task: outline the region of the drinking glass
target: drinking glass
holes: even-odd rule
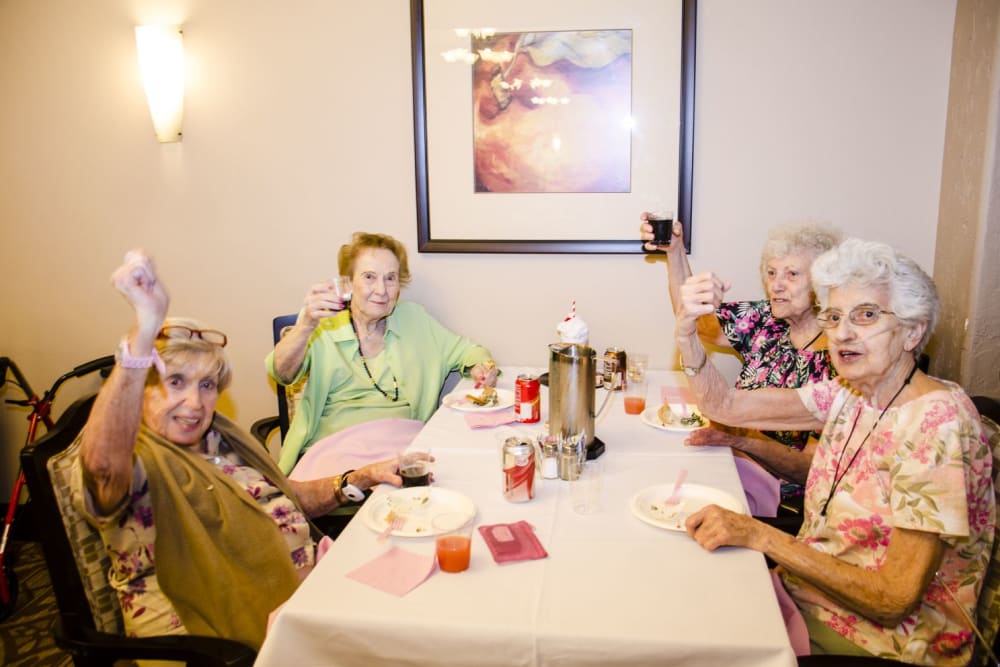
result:
[[[578,478],[570,480],[570,496],[573,509],[576,513],[588,515],[600,512],[602,505],[603,481],[603,466],[600,459],[583,462]]]
[[[402,487],[428,486],[430,482],[431,469],[430,452],[414,450],[402,453],[398,456],[399,473],[402,479]]]
[[[652,228],[654,237],[651,241],[654,245],[661,246],[670,245],[672,237],[673,221],[674,216],[672,211],[654,212],[648,216],[647,221]]]
[[[352,295],[352,279],[348,276],[335,276],[329,280],[337,297],[346,305],[351,301]]]
[[[624,405],[626,414],[634,415],[642,413],[646,406],[647,386],[647,381],[644,376],[640,379],[630,379],[625,391]]]
[[[437,515],[432,518],[432,524],[436,537],[436,554],[439,567],[443,572],[456,573],[468,569],[470,560],[473,517],[463,513],[451,512]]]

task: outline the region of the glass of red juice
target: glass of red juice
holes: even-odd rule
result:
[[[645,378],[640,379],[630,379],[626,388],[624,402],[626,414],[636,415],[642,413],[646,406],[647,382]]]
[[[439,567],[444,572],[455,573],[467,570],[470,562],[473,517],[463,513],[450,512],[437,515],[432,520],[432,525],[436,535],[436,554]]]

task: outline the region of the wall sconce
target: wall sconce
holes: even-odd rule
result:
[[[155,132],[159,141],[163,143],[180,141],[182,136],[184,84],[184,59],[182,30],[180,26],[137,26],[135,30],[139,65],[145,91],[153,122]]]

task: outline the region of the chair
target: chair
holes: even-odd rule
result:
[[[985,641],[990,644],[994,654],[1000,655],[1000,570],[1000,530],[995,530],[991,559],[977,605],[977,626]],[[976,396],[972,400],[980,414],[984,432],[989,441],[993,455],[993,475],[995,498],[1000,509],[1000,491],[997,487],[997,481],[1000,476],[1000,402],[988,397]],[[899,665],[904,663],[882,658],[867,658],[832,655],[801,656],[797,663],[802,667],[860,667],[882,665]],[[970,667],[985,667],[992,664],[989,652],[985,650],[981,642],[977,640]]]
[[[49,433],[22,451],[21,460],[32,499],[35,521],[59,610],[54,636],[57,645],[72,655],[76,667],[109,667],[117,660],[181,660],[198,667],[250,667],[257,656],[253,648],[236,641],[214,637],[186,635],[134,638],[123,635],[123,622],[117,596],[107,581],[110,562],[98,533],[75,510],[70,495],[70,470],[78,448],[73,442],[88,419],[95,396],[88,396],[70,405]]]
[[[294,412],[295,406],[308,378],[304,377],[293,385],[285,386],[277,385],[277,397],[278,415],[266,417],[256,421],[251,427],[251,434],[267,449],[268,442],[275,429],[280,430],[280,442],[284,443]],[[323,517],[317,517],[312,520],[324,533],[334,538],[342,531],[357,512],[361,505],[345,504],[336,508]],[[297,320],[297,314],[275,316],[272,322],[273,343],[277,344]]]
[[[276,428],[280,430],[280,441],[283,442],[288,430],[292,415],[289,409],[290,405],[289,398],[289,388],[278,385],[277,392],[278,415],[263,418],[254,423],[251,427],[251,432],[266,448],[271,434]],[[272,322],[272,332],[274,345],[278,343],[286,331],[296,323],[297,314],[276,316]],[[293,400],[296,393],[301,390],[301,386],[296,389],[292,389]]]

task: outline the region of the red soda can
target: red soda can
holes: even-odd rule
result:
[[[506,500],[513,502],[525,502],[531,500],[534,496],[534,481],[536,465],[535,458],[535,447],[532,441],[513,436],[504,440],[502,459],[504,478],[504,496]]]
[[[522,374],[516,378],[515,387],[515,411],[518,422],[527,423],[540,422],[540,383],[537,376]]]

